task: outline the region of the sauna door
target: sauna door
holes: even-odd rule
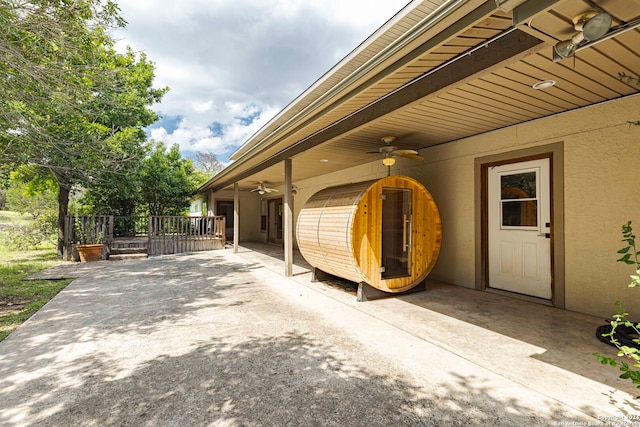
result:
[[[383,188],[382,193],[382,263],[381,274],[383,279],[411,276],[411,256],[412,246],[411,242],[412,210],[412,190],[400,188]]]
[[[267,232],[268,236],[268,242],[281,245],[283,244],[283,202],[281,198],[268,200],[268,216],[267,220],[268,224],[268,228]]]
[[[547,299],[552,298],[551,279],[550,179],[549,158],[509,164],[489,168],[488,177],[489,287]]]

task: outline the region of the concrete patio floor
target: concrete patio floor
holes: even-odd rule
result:
[[[640,425],[640,407],[630,383],[617,378],[618,370],[598,364],[592,352],[614,355],[615,351],[595,338],[594,331],[601,319],[499,295],[430,282],[426,291],[363,303],[355,302],[355,288],[345,281],[312,282],[309,266],[297,257],[293,278],[284,278],[280,249],[263,245],[244,245],[236,255],[226,250],[115,263],[99,262],[79,269],[77,264],[63,266],[55,273],[62,276],[66,267],[77,279],[0,345],[0,425],[208,425],[219,426],[262,425],[334,425],[338,426],[405,425],[567,425],[569,421],[595,425]]]

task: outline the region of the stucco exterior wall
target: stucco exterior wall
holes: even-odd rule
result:
[[[240,198],[240,208],[239,241],[261,241],[260,224],[260,208],[259,199],[252,192],[241,191],[239,196]],[[218,214],[215,212],[216,204],[216,200],[221,200],[234,201],[234,191],[225,190],[215,193],[209,194],[208,203],[209,213],[213,215]]]
[[[629,126],[628,122],[640,116],[640,97],[636,96],[587,108],[519,125],[427,150],[423,154],[430,162],[425,166],[433,171],[418,171],[418,178],[431,190],[439,204],[443,221],[443,243],[441,257],[431,277],[464,286],[474,287],[473,266],[474,249],[471,240],[474,232],[473,183],[472,167],[475,157],[559,142],[564,146],[565,286],[566,309],[602,316],[611,316],[615,299],[622,299],[629,310],[637,313],[640,308],[640,289],[627,289],[630,267],[615,262],[621,244],[620,226],[628,220],[635,220],[640,229],[640,127]]]
[[[634,96],[534,121],[423,150],[424,162],[399,159],[391,173],[406,175],[420,181],[432,194],[438,206],[442,220],[443,238],[439,259],[429,277],[469,288],[475,287],[475,192],[474,160],[480,157],[561,142],[564,148],[565,288],[565,309],[601,316],[611,316],[615,299],[621,299],[632,314],[640,315],[640,289],[630,289],[626,286],[633,271],[630,267],[616,262],[618,249],[622,248],[620,227],[629,220],[633,220],[640,236],[640,127],[630,125],[627,121],[640,120],[640,96]],[[295,184],[301,189],[294,201],[294,219],[306,200],[317,191],[328,186],[386,176],[387,170],[379,161]]]

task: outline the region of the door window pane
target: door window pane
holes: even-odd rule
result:
[[[536,172],[527,172],[525,173],[520,173],[509,175],[505,175],[501,176],[501,200],[519,199],[536,199]]]
[[[537,200],[533,200],[525,201],[518,200],[514,201],[502,201],[502,225],[509,227],[537,227]]]
[[[500,176],[501,194],[501,225],[504,227],[538,227],[538,221],[537,178],[537,171],[529,171],[503,175]]]

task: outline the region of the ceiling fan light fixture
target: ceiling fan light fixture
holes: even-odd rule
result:
[[[382,161],[382,163],[386,166],[390,166],[394,165],[396,161],[395,158],[391,157],[385,157]]]
[[[279,190],[267,187],[264,182],[259,182],[257,187],[251,190],[251,192],[258,192],[258,194],[263,195],[267,193],[275,192]]]
[[[390,144],[393,143],[396,139],[396,137],[394,136],[384,136],[380,139],[386,144]]]

